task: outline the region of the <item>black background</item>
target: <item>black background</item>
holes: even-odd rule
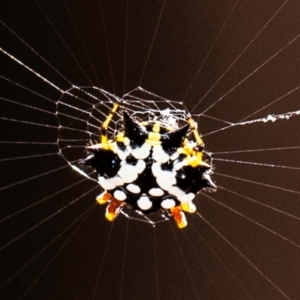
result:
[[[1,251],[1,282],[7,283],[1,291],[4,299],[27,299],[299,299],[300,287],[300,243],[299,226],[300,210],[299,171],[300,165],[299,148],[268,151],[245,152],[220,155],[216,152],[293,147],[299,146],[299,117],[281,121],[233,127],[213,134],[208,133],[226,126],[226,122],[238,122],[264,107],[249,119],[299,110],[300,38],[299,1],[165,1],[79,1],[1,1],[1,48],[63,90],[70,88],[71,83],[80,86],[95,85],[119,96],[139,86],[168,99],[183,101],[187,108],[198,115],[220,98],[218,103],[205,113],[209,117],[199,117],[198,122],[207,147],[218,158],[291,167],[283,168],[215,161],[216,173],[213,178],[220,187],[216,193],[199,195],[196,201],[198,212],[222,235],[218,234],[196,214],[188,216],[189,227],[184,230],[177,229],[172,221],[159,224],[154,228],[147,224],[120,217],[112,224],[104,220],[104,207],[96,207],[73,235],[81,220],[68,228],[85,210],[94,205],[94,198],[101,192],[96,184],[87,180],[75,185],[83,179],[58,155],[56,105],[61,93],[1,52],[1,99],[0,103],[1,153],[1,212],[1,237],[4,247]],[[15,216],[10,215],[38,202],[42,202]],[[249,199],[225,191],[222,187],[243,195]],[[43,155],[33,158],[17,159],[32,155]],[[33,126],[32,122],[51,126]],[[59,71],[69,82],[63,79],[55,70]],[[39,175],[59,169],[43,176]],[[288,93],[285,97],[269,105]]]

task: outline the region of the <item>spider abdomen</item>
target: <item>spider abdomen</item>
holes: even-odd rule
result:
[[[196,207],[192,202],[196,195],[202,188],[216,188],[210,177],[211,171],[211,157],[204,150],[204,145],[198,133],[195,140],[188,137],[193,131],[193,122],[187,122],[182,128],[177,125],[169,126],[157,120],[146,122],[141,122],[133,118],[125,111],[123,117],[123,127],[117,131],[114,137],[109,141],[103,129],[101,143],[90,146],[86,150],[91,154],[82,163],[92,167],[97,171],[99,185],[106,191],[99,198],[100,203],[109,202],[107,209],[107,218],[112,221],[124,205],[132,209],[146,214],[154,212],[162,214],[171,211],[179,227],[187,226],[182,210],[194,213]]]

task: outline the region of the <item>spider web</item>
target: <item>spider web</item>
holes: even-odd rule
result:
[[[231,0],[220,3],[195,1],[191,4],[160,1],[145,3],[127,1],[123,3],[92,1],[86,6],[66,0],[48,4],[44,1],[33,1],[20,4],[8,3],[1,10],[1,81],[5,87],[1,92],[0,104],[1,144],[1,246],[1,299],[284,299],[298,299],[300,269],[299,202],[299,124],[300,119],[299,84],[299,4],[294,1],[253,2]],[[200,193],[195,201],[197,213],[188,215],[188,227],[182,231],[176,229],[172,221],[159,223],[154,227],[147,225],[155,221],[125,213],[126,218],[119,217],[112,225],[104,219],[104,208],[94,203],[100,190],[93,173],[78,168],[77,161],[84,157],[86,144],[99,140],[99,128],[116,99],[129,111],[140,116],[170,110],[182,119],[189,112],[197,122],[208,151],[212,153],[215,166],[214,179],[218,187],[217,193]],[[116,117],[111,124],[110,133],[118,126]]]
[[[165,99],[154,94],[139,87],[126,94],[121,98],[111,94],[106,91],[96,87],[77,87],[64,92],[62,96],[56,104],[57,106],[56,115],[58,119],[58,135],[57,142],[60,154],[73,169],[83,176],[97,183],[97,172],[87,173],[89,168],[83,167],[80,163],[86,154],[84,151],[87,145],[91,145],[99,142],[100,132],[100,126],[105,120],[114,104],[120,102],[121,111],[117,111],[115,116],[111,121],[108,128],[108,137],[113,138],[122,125],[118,122],[122,119],[122,110],[126,110],[131,115],[142,121],[146,121],[158,119],[163,122],[177,128],[185,124],[189,114],[182,103]],[[165,215],[155,214],[145,215],[141,212],[125,208],[120,213],[127,217],[154,225],[170,219]],[[74,106],[74,97],[78,103]]]

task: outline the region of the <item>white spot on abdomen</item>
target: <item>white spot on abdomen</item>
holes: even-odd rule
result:
[[[104,190],[110,190],[114,189],[118,186],[120,186],[124,184],[124,183],[123,179],[117,176],[114,176],[116,177],[106,179],[105,177],[101,176],[99,176],[98,181],[101,186]]]
[[[156,177],[156,181],[157,183],[163,190],[168,191],[171,187],[172,185],[176,184],[176,179],[174,173],[170,171],[161,171],[158,177]]]
[[[161,196],[165,193],[164,192],[162,189],[158,188],[151,188],[148,193],[152,196],[157,196],[155,197]]]
[[[136,169],[139,174],[143,172],[146,166],[146,164],[144,160],[138,160],[137,164],[136,165]]]
[[[129,154],[129,151],[127,149],[124,151],[120,149],[118,149],[117,153],[120,159],[123,161],[126,159]]]
[[[130,183],[136,180],[138,176],[137,170],[136,166],[135,166],[128,164],[123,164],[118,172],[118,175],[122,178],[125,183]]]
[[[150,154],[151,146],[149,144],[145,143],[140,147],[138,147],[136,148],[131,150],[131,154],[137,159],[143,159],[147,158]]]
[[[160,176],[161,172],[162,172],[161,167],[161,165],[160,164],[156,162],[157,163],[153,163],[151,168],[152,172],[152,174],[156,177]]]
[[[130,184],[126,186],[126,189],[131,192],[137,194],[141,192],[141,190],[139,186],[134,184]]]
[[[165,209],[169,209],[175,207],[175,201],[172,199],[166,199],[162,201],[161,206],[161,207]]]
[[[137,202],[138,205],[140,209],[145,210],[147,210],[151,208],[152,207],[152,203],[148,197],[146,196],[142,196]]]
[[[120,200],[118,201],[123,201],[127,198],[126,194],[122,191],[120,190],[116,190],[113,195],[115,199]]]
[[[162,146],[158,145],[153,147],[153,152],[152,156],[154,160],[158,162],[163,163],[167,162],[169,159],[169,155],[163,150]]]
[[[176,153],[172,154],[170,158],[172,159],[170,160],[174,160],[178,158],[179,157],[179,153],[178,152],[174,152]]]
[[[182,203],[186,203],[189,202],[193,200],[195,196],[195,194],[191,193],[187,194],[185,194],[179,197],[178,196],[178,200]]]
[[[175,161],[174,165],[174,169],[177,170],[178,170],[187,165],[188,165],[187,159],[185,159],[183,160],[179,162],[180,161]]]
[[[180,188],[176,186],[172,186],[168,191],[171,195],[173,195],[179,200],[178,198],[181,196],[185,195],[185,192],[180,189]]]

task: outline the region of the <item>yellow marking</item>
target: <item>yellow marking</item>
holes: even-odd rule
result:
[[[180,148],[177,148],[177,152],[180,154],[186,154],[183,148],[182,147],[178,147]]]
[[[185,147],[179,147],[177,150],[178,153],[181,154],[192,155],[196,155],[197,151],[196,152],[191,144],[187,144],[185,145],[183,146]]]
[[[189,156],[185,159],[187,159],[188,165],[193,166],[191,167],[195,167],[199,166],[200,163],[196,156]]]
[[[101,144],[103,144],[103,145],[107,143],[107,136],[105,135],[101,135]]]
[[[151,146],[157,146],[161,145],[161,141],[155,141],[147,139],[146,138],[146,143],[150,145]]]
[[[100,146],[102,147],[98,147],[105,150],[110,150],[109,145],[107,142],[103,144],[101,142]]]
[[[118,147],[116,143],[117,142],[114,142],[110,140],[108,142],[109,150],[114,151],[112,152],[117,153],[118,149]]]
[[[156,121],[152,128],[152,131],[156,133],[159,133],[160,131],[160,126],[162,124],[158,121]]]
[[[124,136],[124,135],[123,131],[122,133],[119,133],[116,137],[116,141],[119,142],[125,143],[123,144],[126,146],[130,144],[130,139],[128,137]]]
[[[211,166],[209,164],[202,160],[203,158],[203,153],[198,151],[193,151],[192,154],[191,154],[183,148],[178,148],[177,151],[180,154],[185,154],[186,156],[187,157],[183,160],[182,161],[183,166],[185,165],[189,165],[193,167],[201,166],[202,167],[211,168]]]
[[[162,136],[158,133],[153,132],[149,132],[148,137],[149,140],[155,141],[159,141],[161,137]]]
[[[115,220],[114,219],[116,218],[116,215],[113,213],[107,212],[105,215],[106,219],[111,222]]]
[[[183,148],[186,154],[189,155],[195,155],[196,153],[196,152],[193,147],[192,145],[185,145],[187,146],[183,146],[185,147]]]
[[[105,121],[102,125],[103,128],[104,126],[105,130],[108,126],[108,125],[117,109],[119,105],[118,103],[115,103],[110,113]]]
[[[190,155],[186,157],[186,158],[188,165],[192,166],[193,167],[201,166],[202,167],[211,168],[211,166],[207,163],[202,160],[203,155],[202,152],[197,152],[196,155]]]
[[[183,146],[185,146],[189,144],[190,142],[186,137],[183,142]]]
[[[203,154],[202,152],[198,152],[196,153],[197,159],[201,162],[202,162]]]
[[[194,148],[193,143],[192,143],[186,139],[185,141],[184,139],[184,143],[183,147],[179,147],[177,150],[177,153],[181,154],[185,154],[187,157],[184,159],[187,161],[186,165],[189,165],[193,167],[201,166],[202,167],[211,168],[211,166],[207,163],[203,161],[203,152],[194,150]]]
[[[124,132],[120,132],[122,133],[118,133],[116,137],[116,141],[121,142],[123,142],[124,134]]]
[[[195,138],[198,144],[198,145],[202,145],[204,144],[203,141],[200,136],[197,130],[197,127],[195,121],[191,118],[189,118],[188,121],[189,123]]]

